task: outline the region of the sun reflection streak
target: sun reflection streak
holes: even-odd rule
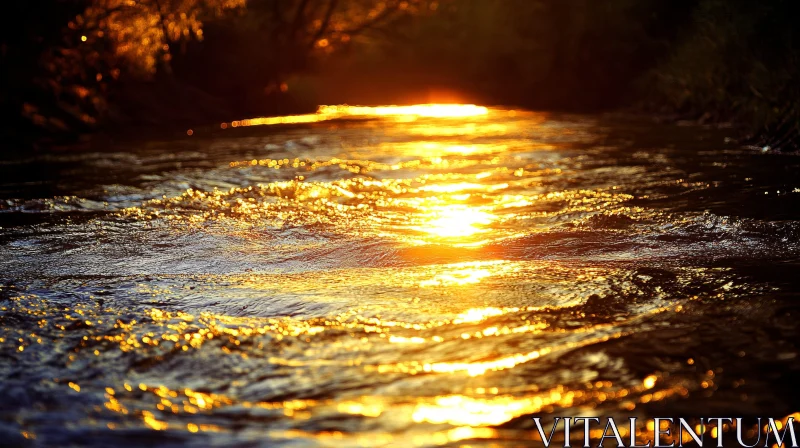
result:
[[[464,323],[473,323],[482,321],[490,317],[499,316],[513,312],[518,312],[519,308],[502,309],[494,307],[487,307],[485,308],[472,308],[459,315],[453,322],[457,324]]]
[[[320,106],[318,113],[323,114],[358,116],[412,116],[436,118],[460,118],[487,115],[490,111],[486,107],[469,104],[420,104],[422,105],[402,106],[383,106],[373,107],[341,105],[331,106]]]
[[[479,283],[483,279],[493,275],[492,271],[485,269],[466,268],[452,271],[440,274],[429,280],[423,280],[418,284],[422,287],[450,285],[463,285]]]
[[[422,104],[409,106],[379,106],[375,107],[363,106],[335,105],[321,105],[314,114],[307,114],[271,117],[263,117],[231,121],[230,128],[270,125],[313,123],[345,118],[372,118],[387,117],[402,121],[414,120],[418,118],[455,118],[478,117],[487,115],[490,111],[486,107],[468,104]],[[228,123],[222,123],[220,127],[224,129],[228,128]]]
[[[411,106],[321,106],[316,114],[251,119],[231,123],[231,127],[320,121],[345,117],[379,117],[390,137],[375,146],[340,142],[343,152],[325,152],[325,157],[315,156],[315,146],[320,140],[314,137],[300,149],[307,157],[254,159],[228,162],[229,175],[243,175],[256,181],[245,187],[223,188],[190,188],[177,197],[150,200],[140,207],[125,208],[121,213],[127,217],[162,219],[211,231],[205,224],[213,221],[230,223],[243,234],[252,229],[324,225],[335,233],[358,237],[389,239],[416,246],[435,245],[466,248],[476,248],[527,234],[553,222],[567,204],[570,214],[591,214],[617,206],[632,197],[610,190],[553,190],[541,188],[541,178],[562,178],[562,168],[531,163],[531,146],[507,111],[465,104],[426,104]],[[392,119],[404,120],[413,117],[416,123],[397,125]],[[280,145],[269,143],[270,150],[281,151]],[[294,143],[286,152],[297,154]],[[553,152],[552,144],[540,152]],[[420,131],[432,137],[418,137]],[[464,133],[470,134],[468,141],[461,137]],[[441,118],[459,118],[450,121]]]
[[[423,232],[440,237],[449,238],[469,237],[484,231],[481,227],[490,224],[495,218],[491,213],[464,206],[453,205],[446,207],[432,210],[429,221],[428,219],[416,227]]]

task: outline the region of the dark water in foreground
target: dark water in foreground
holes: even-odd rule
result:
[[[97,152],[62,152],[0,164],[0,438],[11,445],[324,446],[536,445],[530,416],[786,416],[800,410],[800,357],[800,157],[755,151],[724,143],[724,132],[586,117],[557,117],[534,113],[452,108],[432,113],[464,117],[396,116],[392,110],[360,111],[364,119],[292,125],[197,130],[183,140],[122,144]]]

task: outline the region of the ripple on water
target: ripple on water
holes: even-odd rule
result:
[[[13,167],[45,165],[58,174],[47,195],[20,187],[0,204],[0,379],[0,432],[50,445],[180,444],[201,446],[234,444],[367,446],[384,445],[423,446],[482,440],[512,445],[533,438],[530,415],[674,415],[704,409],[786,416],[798,408],[781,390],[798,370],[795,309],[798,224],[786,217],[794,200],[780,173],[768,182],[782,183],[774,219],[720,207],[718,170],[705,157],[726,157],[726,178],[750,178],[753,165],[744,152],[697,152],[699,130],[681,130],[685,151],[632,144],[629,128],[584,118],[471,107],[365,109],[329,108],[312,115],[236,121],[207,139],[151,143],[130,151],[57,155],[21,162]],[[256,125],[322,123],[270,132]],[[87,183],[85,172],[106,173]],[[746,187],[778,189],[765,183]]]

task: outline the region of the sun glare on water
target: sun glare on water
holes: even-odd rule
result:
[[[399,106],[383,106],[373,107],[341,105],[329,106],[320,106],[318,110],[317,114],[340,116],[409,116],[424,117],[447,118],[457,118],[484,115],[488,114],[488,110],[486,107],[467,104],[421,104],[423,105]]]
[[[442,210],[434,211],[431,216],[431,219],[420,226],[419,230],[432,235],[447,238],[469,237],[483,231],[481,227],[489,224],[494,220],[494,216],[486,212],[467,207],[457,206],[451,206]]]
[[[67,359],[50,367],[65,400],[82,393],[89,400],[105,396],[105,402],[88,410],[91,418],[126,437],[130,430],[166,431],[167,440],[187,433],[211,433],[208,440],[235,443],[244,431],[268,442],[310,446],[441,446],[492,438],[502,445],[528,439],[531,431],[517,424],[533,415],[581,409],[648,412],[644,406],[717,389],[714,370],[693,371],[693,357],[681,362],[672,378],[670,369],[641,368],[638,379],[626,368],[617,377],[595,366],[627,365],[619,351],[601,349],[646,341],[653,323],[695,313],[663,292],[646,301],[662,277],[674,283],[734,285],[707,289],[709,304],[764,289],[738,283],[736,274],[707,268],[704,263],[670,271],[644,285],[629,279],[657,275],[641,268],[638,246],[597,249],[615,237],[658,237],[666,212],[638,206],[632,193],[663,182],[663,164],[615,167],[613,171],[585,168],[585,150],[607,135],[583,122],[563,122],[538,113],[462,104],[424,104],[412,106],[321,106],[317,113],[226,122],[221,128],[333,121],[300,129],[256,128],[197,141],[205,128],[196,128],[193,145],[175,147],[177,162],[189,156],[190,167],[176,168],[147,151],[135,157],[155,167],[140,196],[131,185],[95,194],[119,196],[108,207],[126,207],[90,228],[129,230],[137,247],[122,238],[93,237],[85,250],[65,252],[62,261],[45,252],[39,258],[46,275],[85,265],[91,270],[41,284],[35,275],[28,289],[1,288],[3,312],[32,318],[19,320],[25,327],[0,328],[0,354],[17,357],[21,366],[38,367],[45,349]],[[73,196],[45,201],[47,209],[84,211],[84,200]],[[52,238],[80,244],[88,227],[82,220]],[[33,254],[8,247],[13,265],[25,265]],[[621,149],[614,147],[603,157],[599,148],[588,153],[599,161],[616,160]],[[608,305],[606,297],[637,297],[631,306]],[[115,301],[83,300],[112,290]],[[108,375],[81,375],[78,368],[87,365]],[[75,305],[65,306],[62,294],[76,295]],[[0,207],[12,211],[27,204],[13,202]],[[275,424],[264,433],[263,416]],[[176,373],[162,379],[165,367]]]
[[[469,104],[419,104],[421,105],[398,106],[360,106],[338,105],[321,105],[315,113],[307,114],[256,118],[232,121],[230,124],[222,123],[221,128],[267,125],[311,123],[346,118],[394,117],[399,120],[413,120],[417,118],[462,118],[486,115],[490,112],[486,107]]]

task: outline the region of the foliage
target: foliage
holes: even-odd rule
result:
[[[171,57],[170,44],[194,37],[199,40],[203,39],[202,18],[220,14],[225,10],[244,6],[246,0],[94,0],[86,10],[69,23],[69,28],[81,31],[81,42],[101,58],[109,43],[116,58],[124,62],[128,69],[139,74],[154,74],[158,60],[169,61]]]
[[[773,137],[770,144],[780,147],[798,138],[800,48],[793,21],[800,9],[797,0],[748,1],[744,0],[288,0],[30,0],[14,3],[0,24],[0,57],[4,68],[0,104],[12,115],[22,116],[40,128],[73,133],[93,128],[101,120],[130,105],[149,111],[160,109],[156,103],[184,104],[191,111],[202,101],[218,110],[221,103],[238,115],[288,112],[300,102],[359,101],[359,91],[410,99],[414,90],[443,87],[472,93],[473,100],[538,108],[583,110],[642,104],[652,110],[697,118],[743,122]],[[17,22],[29,32],[18,34],[10,31]]]
[[[90,0],[50,0],[70,5],[59,17],[64,22],[49,24],[59,30],[40,48],[33,49],[30,41],[21,43],[21,47],[36,51],[38,68],[30,78],[36,86],[13,100],[4,101],[4,106],[14,108],[36,126],[54,131],[79,131],[92,128],[111,113],[110,106],[126,105],[109,103],[111,97],[136,104],[136,93],[127,93],[125,89],[143,89],[142,80],[154,79],[174,91],[177,97],[186,98],[193,83],[214,94],[231,95],[231,89],[242,90],[232,97],[253,98],[253,103],[264,102],[263,94],[279,93],[284,80],[291,74],[308,70],[323,58],[350,47],[355,39],[420,14],[436,11],[439,3],[435,0],[91,0]],[[217,39],[209,45],[198,46],[192,43],[203,41],[210,20]],[[33,18],[37,4],[25,11]],[[172,76],[175,63],[178,67],[179,77]],[[213,85],[225,85],[227,89],[214,89]],[[227,11],[239,11],[243,13],[222,15]]]
[[[362,61],[355,61],[346,69],[353,74],[368,72],[365,81],[393,78],[401,71],[404,77],[418,79],[420,84],[448,85],[470,93],[483,101],[539,108],[562,108],[583,109],[614,106],[623,103],[630,82],[653,64],[665,50],[662,40],[670,39],[681,22],[691,0],[612,0],[599,2],[588,0],[565,1],[561,0],[461,0],[440,6],[437,14],[423,17],[381,33],[386,39],[372,43],[373,51],[360,50],[357,56]]]
[[[208,24],[205,31],[206,40],[202,43],[189,43],[186,52],[173,59],[172,64],[175,74],[181,81],[228,101],[237,114],[248,115],[298,112],[315,108],[320,98],[303,89],[308,85],[299,79],[326,75],[337,61],[350,54],[369,51],[369,42],[422,17],[432,16],[455,0],[248,0],[246,13],[225,18]],[[214,70],[197,70],[207,65],[209,61],[214,61]]]
[[[270,58],[272,63],[270,77],[276,83],[268,88],[277,88],[281,81],[289,75],[306,70],[318,62],[320,57],[333,54],[338,50],[348,50],[355,40],[386,31],[404,20],[437,11],[440,1],[447,2],[452,0],[250,0],[248,7],[256,29],[250,38],[262,45],[269,45],[271,52]]]
[[[279,41],[294,46],[303,46],[323,48],[330,53],[336,44],[347,44],[352,36],[386,27],[403,18],[438,9],[438,1],[413,0],[295,0],[282,2],[271,0],[273,7],[269,19]]]
[[[46,38],[39,36],[28,36],[24,39],[3,39],[4,49],[18,55],[8,61],[13,70],[27,73],[28,79],[16,79],[20,93],[4,95],[3,106],[16,115],[20,114],[36,126],[54,132],[79,132],[93,127],[108,111],[109,82],[125,77],[136,79],[151,77],[161,68],[168,69],[168,62],[172,58],[171,45],[193,39],[203,39],[203,20],[219,15],[225,10],[244,6],[244,0],[55,0],[60,9],[45,16],[64,22],[50,24]],[[25,25],[32,26],[45,2],[39,1],[20,7],[19,16],[30,18]],[[27,57],[18,56],[27,53]]]
[[[644,97],[653,109],[713,120],[728,120],[747,124],[757,137],[764,139],[759,143],[776,147],[794,146],[800,139],[800,85],[797,81],[797,75],[800,70],[800,48],[795,21],[800,11],[800,5],[794,0],[775,0],[768,2],[752,2],[741,0],[703,0],[695,10],[691,25],[682,36],[667,59],[652,72],[642,83]]]

